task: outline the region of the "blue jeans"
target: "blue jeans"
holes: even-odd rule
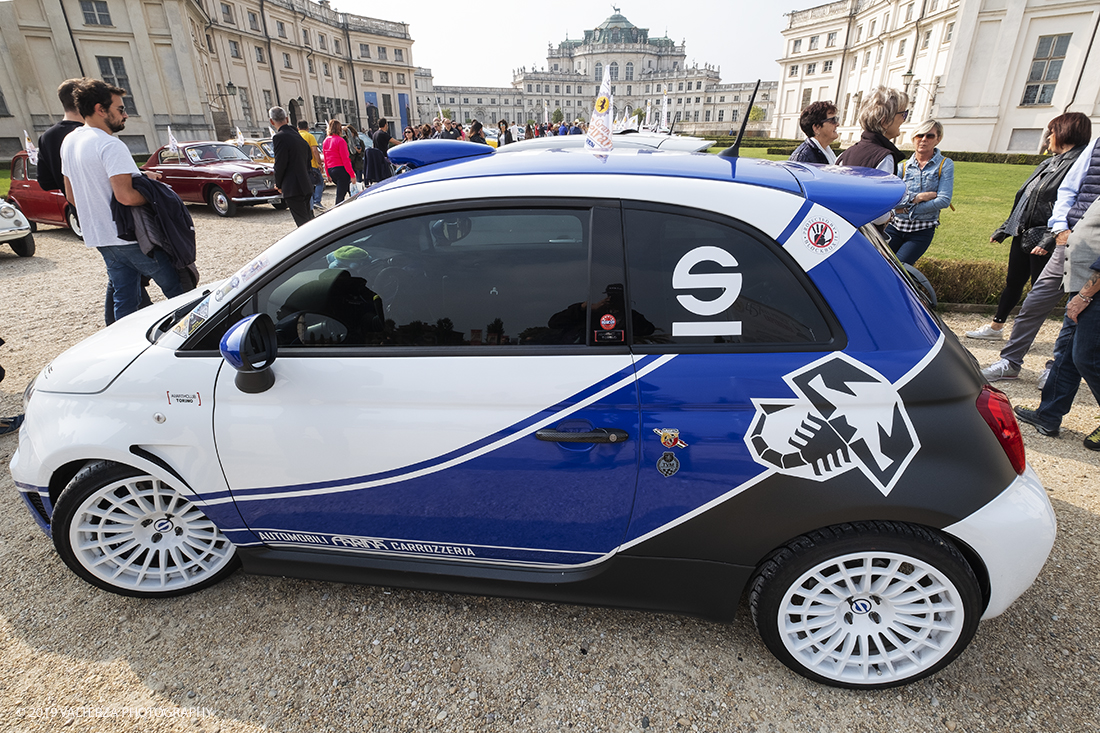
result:
[[[1066,317],[1054,347],[1055,360],[1043,391],[1041,403],[1036,412],[1039,419],[1044,425],[1053,428],[1059,427],[1062,419],[1070,410],[1083,378],[1100,404],[1100,308],[1092,303],[1082,311],[1076,323]]]
[[[105,261],[110,283],[113,290],[115,320],[135,312],[141,307],[141,276],[145,275],[153,279],[161,289],[166,297],[171,298],[186,292],[186,286],[182,284],[176,271],[166,254],[160,249],[154,250],[154,257],[144,255],[137,243],[123,245],[99,247],[98,249]]]
[[[935,233],[935,226],[913,232],[901,232],[889,224],[886,228],[886,234],[890,237],[889,246],[897,255],[900,261],[914,266],[916,261],[928,250]]]
[[[324,180],[319,168],[310,167],[310,175],[311,181],[314,185],[314,189],[310,208],[314,208],[321,204],[322,197],[324,189]]]

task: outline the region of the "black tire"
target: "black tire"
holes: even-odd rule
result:
[[[289,207],[285,200],[280,200],[272,203],[273,208],[277,210],[285,210]]]
[[[36,250],[33,234],[28,234],[21,239],[9,241],[9,244],[14,252],[20,257],[30,257],[34,255]]]
[[[183,492],[133,467],[101,460],[87,465],[71,480],[58,499],[51,523],[55,548],[69,568],[92,585],[125,596],[153,598],[177,596],[197,591],[219,582],[236,570],[240,563],[235,547]]]
[[[208,193],[207,200],[210,207],[217,215],[224,217],[231,217],[235,215],[237,208],[237,204],[231,200],[224,190],[218,186],[213,186]]]
[[[985,602],[973,570],[956,548],[940,535],[923,527],[895,522],[860,522],[835,526],[802,535],[769,555],[760,565],[750,584],[750,605],[756,627],[769,650],[790,669],[810,679],[832,686],[856,689],[882,689],[906,684],[931,675],[950,664],[967,646],[975,634]],[[894,599],[905,593],[905,603],[895,605]]]
[[[79,238],[83,240],[83,233],[75,210],[72,206],[67,207],[65,212],[66,222],[71,231]]]

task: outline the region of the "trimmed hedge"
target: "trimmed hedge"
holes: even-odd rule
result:
[[[996,263],[977,261],[964,261],[942,260],[932,257],[922,257],[917,263],[917,267],[928,279],[934,290],[940,303],[973,304],[996,306],[1006,281],[1007,271],[1007,261]],[[1025,296],[1029,289],[1029,284],[1024,290]]]

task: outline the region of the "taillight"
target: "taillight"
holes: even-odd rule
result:
[[[1025,450],[1020,429],[1008,398],[1004,393],[989,385],[985,385],[976,402],[977,409],[989,426],[1000,443],[1017,474],[1023,474],[1026,466]]]

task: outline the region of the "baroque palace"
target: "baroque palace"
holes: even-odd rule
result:
[[[590,119],[592,106],[605,74],[610,80],[616,120],[651,106],[651,123],[658,122],[664,96],[669,98],[667,123],[684,132],[723,132],[740,125],[756,82],[722,84],[719,67],[688,65],[684,42],[678,44],[669,38],[651,36],[648,29],[635,26],[617,10],[596,28],[585,31],[582,39],[568,39],[548,48],[545,69],[515,69],[510,87],[474,87],[434,86],[430,69],[416,69],[416,106],[422,120],[431,120],[440,109],[449,110],[453,118],[462,121],[478,120],[491,125],[500,120],[517,123],[553,121],[555,114],[566,121]],[[770,127],[776,99],[777,81],[762,82],[755,104],[761,110],[746,130],[761,135]]]
[[[177,139],[229,139],[239,127],[245,135],[269,136],[268,109],[277,104],[287,109],[293,123],[302,118],[313,124],[334,117],[367,127],[381,115],[406,123],[414,122],[412,46],[408,25],[333,11],[325,0],[67,0],[0,0],[0,160],[21,148],[24,129],[34,139],[63,115],[55,88],[68,77],[97,77],[128,90],[125,100],[130,118],[121,137],[133,153],[147,153],[166,143],[169,125]]]
[[[788,14],[788,26],[783,32],[784,47],[773,133],[781,137],[801,137],[797,123],[801,109],[811,101],[833,100],[841,118],[840,136],[845,145],[859,138],[858,110],[862,99],[880,84],[909,92],[910,116],[897,143],[911,147],[910,133],[923,120],[933,117],[945,125],[945,149],[985,152],[1036,152],[1048,120],[1066,112],[1082,112],[1100,125],[1100,4],[1093,0],[841,0]]]

